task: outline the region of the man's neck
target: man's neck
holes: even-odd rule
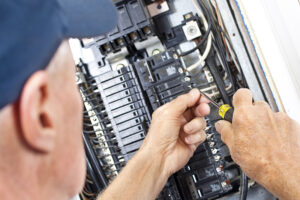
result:
[[[8,107],[0,112],[0,156],[1,160],[0,165],[0,199],[11,200],[21,199],[24,200],[28,200],[53,199],[58,200],[62,199],[67,200],[68,197],[62,198],[61,194],[57,191],[51,191],[50,182],[40,182],[43,180],[41,171],[36,163],[37,161],[34,155],[31,155],[28,151],[27,147],[21,141],[19,132],[18,123],[14,116],[13,108]]]

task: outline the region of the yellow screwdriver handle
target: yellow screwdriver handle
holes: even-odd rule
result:
[[[220,106],[218,113],[221,118],[232,123],[233,114],[234,110],[233,109],[230,105],[226,104],[222,104],[224,105]]]

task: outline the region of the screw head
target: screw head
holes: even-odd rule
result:
[[[175,53],[174,52],[173,57],[174,59],[178,59],[178,55]]]

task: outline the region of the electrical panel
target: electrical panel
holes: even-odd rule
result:
[[[248,87],[243,72],[221,18],[216,1],[198,0],[114,0],[119,14],[118,26],[110,32],[98,37],[80,40],[81,49],[88,50],[93,53],[94,59],[87,61],[82,58],[76,67],[77,71],[77,81],[84,104],[83,135],[87,158],[87,177],[85,187],[81,195],[81,199],[94,199],[103,191],[138,150],[147,134],[151,121],[151,115],[158,107],[195,88],[208,94],[219,103],[231,104],[232,97],[237,88]],[[199,146],[185,167],[170,177],[166,185],[156,199],[161,200],[192,200],[215,199],[236,199],[240,190],[253,190],[257,187],[255,183],[249,183],[252,187],[248,188],[248,180],[237,165],[232,160],[228,149],[221,139],[215,128],[215,122],[220,120],[215,109],[211,106],[211,114],[206,118],[207,126],[206,130],[207,138],[205,142]],[[262,194],[272,198],[267,191],[263,190]]]

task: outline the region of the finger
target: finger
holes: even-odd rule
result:
[[[198,117],[202,117],[206,116],[210,114],[210,106],[206,103],[201,103],[201,104],[197,106],[194,110],[194,115]]]
[[[239,89],[235,94],[233,97],[233,105],[235,109],[236,109],[241,106],[252,106],[252,94],[250,90],[248,89],[246,89],[242,88],[244,89]]]
[[[188,93],[180,96],[171,102],[170,106],[172,107],[170,110],[170,114],[172,114],[175,116],[173,117],[178,117],[184,113],[187,109],[193,107],[198,101],[200,97],[200,93],[198,89],[193,89]]]
[[[210,109],[209,105],[205,104],[206,105],[200,105],[202,106],[198,105],[196,108],[195,106],[186,110],[183,114],[182,117],[182,121],[181,125],[183,125],[190,121],[196,117],[202,117],[206,116],[210,113]]]
[[[219,134],[221,134],[221,138],[224,143],[229,147],[232,145],[233,134],[232,125],[230,122],[223,120],[218,121],[215,125],[216,129]]]
[[[270,109],[270,107],[268,103],[264,101],[255,101],[253,104],[254,106],[259,107],[263,109]]]
[[[210,100],[207,98],[206,98],[202,93],[199,101],[199,104],[204,103],[208,104],[209,102],[210,104]],[[204,93],[208,96],[211,97],[211,95]]]
[[[181,125],[183,125],[187,123],[193,119],[194,117],[195,119],[194,110],[195,109],[189,108],[191,109],[187,109],[183,114],[182,117],[182,121]]]
[[[201,143],[205,141],[206,139],[206,134],[204,130],[202,130],[194,134],[186,136],[185,139],[186,144],[190,144],[188,145],[194,144]]]
[[[192,151],[193,153],[199,146],[200,145],[205,141],[205,140],[202,142],[201,142],[194,144],[189,145],[189,147]]]
[[[195,118],[191,121],[188,123],[184,125],[183,130],[188,134],[192,134],[205,129],[206,127],[206,122],[204,118],[202,117],[198,117],[196,118]]]
[[[152,118],[156,118],[155,117],[160,115],[163,111],[167,109],[170,103],[167,103],[159,107],[153,112],[152,117]]]

